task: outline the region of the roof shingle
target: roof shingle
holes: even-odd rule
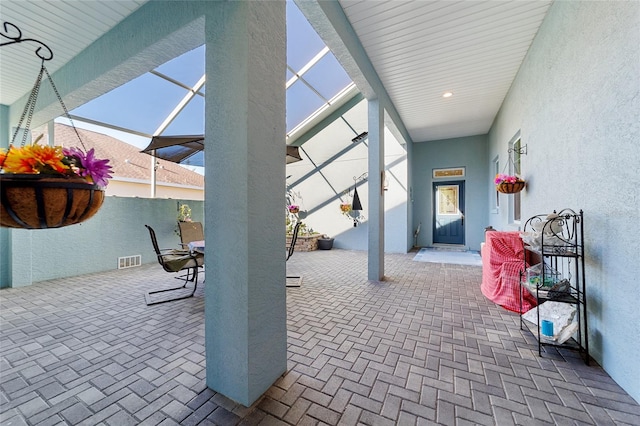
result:
[[[84,129],[76,128],[84,146],[88,150],[94,147],[96,158],[109,159],[112,170],[113,178],[136,179],[149,181],[151,177],[151,156],[140,152],[140,149],[116,138],[100,133]],[[162,159],[157,159],[156,182],[189,186],[204,187],[204,176],[179,165]],[[65,147],[77,147],[81,145],[72,127],[67,125],[55,123],[55,145],[61,145]]]

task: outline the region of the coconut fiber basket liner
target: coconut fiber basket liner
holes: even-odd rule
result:
[[[514,183],[503,182],[498,185],[497,186],[497,190],[502,193],[508,194],[512,194],[517,193],[523,190],[525,186],[525,182],[523,181],[519,181]]]
[[[61,177],[32,174],[0,174],[0,225],[4,227],[30,229],[42,229],[62,227],[82,222],[93,216],[100,208],[104,200],[104,189],[81,178],[59,176]]]

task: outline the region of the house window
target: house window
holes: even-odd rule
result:
[[[498,192],[496,188],[493,198],[492,213],[499,213],[500,201],[499,190]],[[499,160],[499,156],[497,156],[493,159],[492,164],[493,172],[494,176],[500,173]]]
[[[511,173],[520,176],[521,174],[521,139],[518,137],[512,144],[510,152],[513,161],[510,163]],[[519,223],[521,219],[521,193],[520,192],[513,194],[512,213],[512,218],[514,223]]]

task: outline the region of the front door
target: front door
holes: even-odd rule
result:
[[[433,234],[433,244],[451,244],[462,245],[465,243],[464,230],[464,181],[455,181],[451,182],[433,182],[433,203],[434,207]]]

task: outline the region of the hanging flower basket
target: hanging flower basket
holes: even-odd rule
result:
[[[78,177],[51,176],[32,174],[1,174],[0,179],[1,205],[0,210],[0,223],[2,227],[36,229],[58,228],[82,222],[93,216],[101,206],[104,200],[104,188]]]
[[[525,186],[525,182],[523,181],[516,181],[518,182],[511,183],[507,182],[503,182],[498,185],[497,186],[497,190],[502,193],[509,194],[514,194],[519,192],[523,190]]]
[[[341,203],[340,205],[340,209],[342,213],[349,213],[351,210],[351,204],[349,203]]]
[[[497,174],[494,180],[496,187],[497,191],[507,194],[512,194],[517,193],[523,190],[525,186],[525,181],[517,176],[512,176],[504,174]]]
[[[22,39],[20,29],[5,21],[4,28],[10,27],[17,31],[18,36],[2,46],[28,41],[35,42],[46,48],[46,53],[39,47],[35,53],[42,61],[40,70],[12,138],[8,149],[0,149],[0,226],[12,228],[39,229],[56,228],[76,224],[88,219],[96,213],[104,202],[104,188],[108,183],[112,169],[108,164],[110,160],[96,158],[94,149],[87,150],[83,143],[67,109],[44,63],[53,58],[53,53],[46,44],[31,38]],[[48,80],[74,130],[82,148],[41,145],[37,143],[43,135],[38,136],[32,143],[27,144],[31,121],[34,113],[40,87],[45,75]],[[22,129],[22,140],[20,146],[13,145]]]
[[[287,207],[289,212],[293,214],[295,214],[299,213],[300,209],[298,205],[296,205],[292,204]]]
[[[92,217],[101,206],[104,200],[104,188],[107,184],[111,169],[107,164],[109,160],[100,160],[95,158],[93,148],[85,153],[76,148],[49,147],[35,144],[21,147],[11,146],[8,151],[0,150],[0,192],[1,198],[0,225],[4,227],[32,229],[56,228],[76,224]]]

